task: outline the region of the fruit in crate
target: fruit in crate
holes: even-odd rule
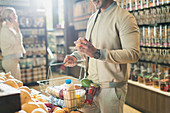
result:
[[[48,107],[52,108],[54,105],[52,103],[48,102],[44,102],[44,104]]]
[[[12,79],[9,79],[5,81],[5,84],[9,85],[17,89],[19,88],[18,84]]]
[[[86,78],[85,78],[81,80],[81,85],[86,88],[88,88],[92,82],[92,81]]]
[[[43,102],[36,102],[40,107],[42,109],[47,112],[48,112],[48,108],[46,106]]]
[[[41,108],[37,108],[35,109],[30,113],[47,113],[49,112],[44,110]]]
[[[52,108],[52,111],[55,111],[53,110],[61,107],[59,107],[54,105]]]
[[[21,93],[20,92],[21,105],[25,104],[23,103],[27,103],[31,101],[32,101],[31,94],[30,96],[29,92],[24,89],[20,89]]]
[[[10,78],[11,72],[9,72],[4,75],[7,79],[13,78],[11,76]]]
[[[23,86],[23,82],[17,79],[13,79],[17,84],[20,88],[21,87]]]
[[[22,110],[26,111],[28,113],[32,113],[33,110],[37,108],[41,108],[40,107],[36,102],[30,102],[26,103],[21,106]]]
[[[31,89],[29,87],[25,86],[21,86],[20,89],[23,89],[27,91],[31,94]]]
[[[62,108],[66,113],[70,113],[70,112],[69,108],[65,107],[63,108]]]
[[[63,100],[64,98],[63,93],[63,89],[61,89],[59,93],[59,98]]]
[[[61,109],[60,107],[56,106],[55,109],[53,109],[52,108],[53,112]]]
[[[52,113],[53,112],[51,108],[50,107],[46,107],[48,108],[48,113]]]
[[[5,78],[4,77],[0,77],[0,80],[5,81]]]
[[[67,113],[62,109],[56,109],[58,110],[54,110],[53,113]]]

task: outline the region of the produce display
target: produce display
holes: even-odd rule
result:
[[[49,98],[46,96],[41,94],[37,94],[33,92],[33,90],[26,86],[23,86],[23,82],[14,78],[9,71],[9,73],[2,73],[4,72],[0,73],[0,83],[3,83],[8,85],[19,90],[20,90],[21,107],[21,110],[15,113],[82,113],[78,111],[69,111],[71,110],[66,107],[63,107],[55,105],[54,104],[50,102]]]

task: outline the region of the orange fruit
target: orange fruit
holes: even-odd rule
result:
[[[67,113],[62,109],[57,109],[59,110],[54,110],[53,113]]]
[[[6,78],[9,78],[11,74],[11,72],[9,72],[4,75]]]
[[[5,78],[4,77],[0,77],[0,80],[5,81]]]
[[[31,91],[29,87],[25,86],[21,86],[20,89],[24,89],[30,93],[31,95]]]
[[[46,106],[43,102],[36,102],[40,107],[42,109],[47,112],[48,112],[48,108]]]
[[[23,103],[28,103],[28,102],[32,101],[31,95],[30,95],[28,91],[24,89],[20,89],[21,93],[20,92],[21,105],[25,104]]]
[[[12,79],[9,79],[5,81],[5,84],[9,85],[17,89],[19,88],[19,87],[16,82]]]
[[[49,112],[45,111],[41,108],[37,108],[35,109],[30,113],[47,113]]]
[[[28,113],[32,113],[33,110],[40,107],[39,106],[36,102],[27,102],[29,103],[25,103],[21,106],[22,110],[26,111]]]
[[[23,86],[23,82],[19,80],[15,79],[13,79],[18,85],[19,87]]]
[[[70,112],[69,108],[65,107],[63,108],[62,108],[66,113],[70,113]]]
[[[15,78],[11,75],[7,78],[9,79],[13,79]]]
[[[42,98],[42,97],[38,95],[35,99],[41,102],[46,102],[46,100]]]

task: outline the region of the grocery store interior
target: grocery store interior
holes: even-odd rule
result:
[[[80,81],[86,77],[86,68],[85,61],[78,62],[76,66],[72,67],[65,67],[63,62],[66,56],[70,54],[76,50],[74,42],[80,37],[85,37],[86,35],[87,24],[91,15],[97,11],[92,2],[92,0],[0,0],[0,18],[2,18],[2,13],[6,7],[13,7],[16,11],[18,25],[23,38],[23,46],[26,52],[20,59],[19,64],[20,66],[21,80],[15,79],[10,72],[11,71],[6,72],[2,65],[3,55],[1,50],[0,53],[0,113],[82,113],[81,108],[85,106],[84,99],[86,96],[85,89],[79,89],[75,92],[80,92],[74,101],[76,101],[76,110],[65,106],[66,102],[61,95],[61,88],[57,89],[57,86],[64,84],[66,79],[71,79],[74,83],[80,85]],[[126,10],[135,17],[138,27],[140,43],[140,51],[139,60],[135,63],[130,64],[131,69],[128,81],[128,88],[123,113],[170,113],[170,0],[115,0],[118,6]],[[40,108],[39,112],[33,112],[36,108]],[[39,105],[38,107],[35,105],[36,101]],[[41,105],[45,105],[45,107],[41,107]],[[33,102],[30,105],[29,102]]]

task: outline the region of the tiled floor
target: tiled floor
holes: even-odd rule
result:
[[[125,104],[124,107],[124,113],[143,113]]]

